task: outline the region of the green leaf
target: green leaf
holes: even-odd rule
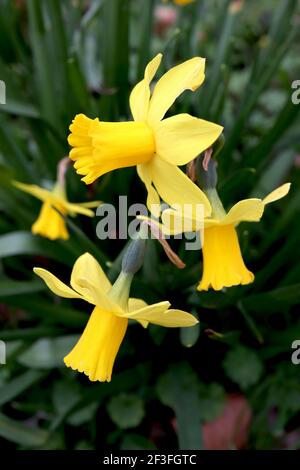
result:
[[[37,327],[35,328],[27,328],[17,329],[17,328],[9,330],[2,330],[0,336],[3,341],[24,340],[32,340],[47,336],[58,336],[62,333],[62,329],[54,327]]]
[[[259,180],[256,184],[252,192],[251,197],[265,197],[268,193],[272,191],[277,187],[282,184],[289,172],[294,163],[295,159],[295,151],[292,149],[287,149],[287,150],[280,152],[276,157],[272,159],[271,163],[268,167],[264,172]]]
[[[79,395],[78,389],[75,384],[67,382],[58,382],[54,385],[53,394],[53,401],[55,409],[59,415],[64,414],[73,407],[76,402],[78,401]]]
[[[287,97],[285,105],[279,113],[277,118],[271,129],[265,133],[256,148],[252,149],[244,158],[248,165],[258,166],[262,162],[266,165],[267,155],[271,155],[268,159],[270,161],[272,156],[271,151],[276,144],[283,136],[286,131],[291,128],[299,113],[300,107],[293,104],[289,93]],[[292,158],[288,154],[292,153],[290,148],[285,151],[279,153],[283,169],[289,167],[289,160]],[[276,170],[274,169],[278,174],[276,183],[272,179],[269,184],[279,184],[278,177],[282,176],[279,172],[280,168],[276,164]],[[271,167],[275,164],[271,161]]]
[[[88,318],[86,314],[78,310],[71,308],[62,306],[61,304],[49,303],[45,302],[45,298],[35,295],[34,297],[30,296],[24,296],[20,295],[18,296],[3,297],[3,301],[7,304],[21,308],[29,313],[31,317],[35,317],[51,323],[59,324],[65,326],[84,326]]]
[[[43,372],[32,370],[30,370],[6,383],[0,387],[0,406],[12,400],[22,393],[31,386],[38,381],[39,381],[44,377],[45,373]]]
[[[65,419],[74,406],[79,402],[80,398],[80,394],[78,388],[75,384],[72,384],[68,382],[59,382],[55,384],[53,391],[53,401],[55,409],[57,413],[56,418],[52,422],[50,428],[52,432],[58,428]]]
[[[109,121],[113,116],[116,109],[121,114],[126,113],[128,104],[128,79],[129,57],[129,0],[117,0],[103,3],[102,27],[104,27],[106,32],[102,37],[103,57],[104,86],[109,89],[115,90],[114,96],[103,96],[101,103],[102,112]]]
[[[300,300],[300,283],[292,285],[278,288],[271,291],[258,294],[250,296],[244,298],[241,302],[244,308],[249,311],[261,312],[274,311],[275,308],[277,312],[278,311],[291,305],[295,305],[299,304]]]
[[[138,61],[136,78],[136,82],[139,82],[143,77],[145,68],[150,59],[150,55],[151,37],[153,29],[153,16],[154,0],[149,0],[146,2],[140,3],[140,20],[139,24],[140,28],[140,35],[138,43]]]
[[[212,107],[213,101],[216,97],[218,88],[222,82],[222,67],[226,63],[228,55],[233,44],[232,38],[239,18],[240,17],[238,9],[233,9],[231,4],[228,1],[225,9],[221,24],[222,30],[221,30],[214,56],[214,61],[209,73],[210,78],[205,86],[201,95],[201,109],[204,117],[210,116],[210,110]]]
[[[202,416],[201,412],[199,394],[199,383],[195,372],[185,363],[181,363],[176,365],[171,366],[166,373],[161,376],[157,385],[157,393],[162,403],[172,408],[175,413],[177,421],[179,448],[187,450],[190,449],[196,450],[202,448],[201,429],[201,420]]]
[[[21,364],[31,368],[50,369],[57,367],[64,367],[63,357],[67,355],[77,342],[79,336],[69,335],[53,339],[44,338],[37,341],[29,348],[25,352],[18,356],[17,361]]]
[[[38,292],[45,289],[45,288],[40,281],[16,281],[7,279],[0,280],[0,297],[7,296],[15,296],[15,295],[31,293]]]
[[[36,80],[36,84],[38,91],[42,115],[47,121],[53,125],[57,125],[57,102],[55,98],[55,92],[56,80],[53,80],[53,74],[51,68],[51,58],[49,48],[49,43],[47,43],[47,29],[44,21],[43,12],[43,3],[36,0],[28,0],[27,5],[28,5],[29,25],[35,72],[32,79]]]
[[[151,365],[150,362],[143,362],[134,367],[118,373],[116,371],[114,374],[113,380],[109,383],[94,384],[92,388],[90,386],[85,392],[81,401],[74,411],[78,410],[90,403],[95,401],[99,404],[108,399],[112,396],[119,393],[120,389],[126,392],[132,390],[136,390],[142,382],[146,387],[150,376]]]
[[[107,256],[98,248],[96,244],[91,241],[89,237],[85,235],[85,234],[74,222],[69,219],[71,218],[66,218],[66,222],[68,227],[69,227],[71,232],[75,235],[77,244],[80,248],[80,254],[86,251],[93,255],[100,263],[103,266],[108,260]]]
[[[136,427],[140,424],[144,417],[145,412],[144,409],[144,403],[137,395],[125,393],[122,393],[110,399],[107,408],[108,412],[111,419],[118,427],[122,429],[126,429]]]
[[[262,375],[263,371],[263,365],[258,356],[254,351],[242,346],[240,346],[228,352],[223,362],[223,366],[225,371],[227,375],[231,380],[239,385],[243,390],[248,388],[254,385],[258,382]]]
[[[63,244],[55,242],[55,243],[24,231],[15,232],[0,236],[0,258],[19,255],[38,255],[48,257],[55,260],[64,262],[69,265],[73,266],[74,260],[74,256],[70,255]]]
[[[26,447],[32,448],[36,448],[41,446],[45,443],[49,436],[47,431],[29,426],[22,423],[9,418],[1,413],[0,415],[0,436],[7,440]]]
[[[4,107],[1,107],[1,111],[19,116],[27,117],[36,119],[40,117],[38,111],[35,107],[28,103],[23,103],[15,100],[9,99],[11,100],[7,100],[7,102]]]
[[[268,63],[263,62],[260,68],[258,63],[254,64],[252,73],[249,80],[248,86],[244,92],[242,101],[239,112],[235,118],[235,124],[226,141],[226,145],[222,153],[222,161],[226,163],[232,152],[237,146],[243,134],[242,130],[245,126],[254,108],[262,93],[278,69],[279,65],[294,41],[296,32],[295,28],[290,30],[288,34],[286,34],[285,39],[272,54],[268,56]]]
[[[70,425],[75,426],[81,426],[86,423],[90,422],[95,416],[98,407],[98,403],[96,402],[90,404],[71,414],[67,419],[67,421]]]

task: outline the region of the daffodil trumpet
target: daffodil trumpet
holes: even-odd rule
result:
[[[65,365],[87,375],[91,381],[109,382],[111,379],[114,362],[126,332],[129,320],[134,320],[138,322],[144,327],[151,323],[167,327],[187,327],[192,326],[198,322],[196,318],[190,314],[181,310],[171,309],[169,301],[162,301],[148,306],[142,299],[129,298],[130,288],[134,273],[139,268],[142,258],[134,249],[123,261],[122,270],[113,286],[92,254],[86,253],[79,257],[75,263],[73,268],[69,287],[47,270],[40,268],[34,268],[34,272],[42,278],[52,292],[60,297],[81,299],[93,305],[93,309],[83,333],[71,352],[64,359]]]
[[[180,94],[187,89],[194,91],[204,82],[205,58],[195,57],[169,70],[158,80],[151,96],[150,85],[162,60],[162,54],[158,54],[146,67],[144,77],[133,89],[130,96],[130,105],[133,121],[125,122],[103,122],[97,118],[91,119],[83,114],[76,115],[70,127],[69,143],[72,148],[69,154],[70,159],[74,162],[74,167],[85,183],[90,184],[104,174],[114,169],[135,166],[139,176],[144,183],[148,193],[147,204],[152,213],[159,213],[160,198],[170,205],[184,203],[187,199],[192,203],[201,200],[205,208],[206,215],[210,215],[210,205],[206,197],[179,168],[192,160],[207,148],[211,146],[221,133],[223,128],[216,124],[185,114],[181,114],[163,119],[166,113]]]
[[[263,199],[253,198],[241,200],[226,213],[216,188],[217,178],[215,162],[212,158],[208,163],[208,172],[202,172],[202,186],[211,206],[211,216],[198,219],[196,209],[185,213],[180,208],[176,211],[173,207],[162,212],[162,230],[166,233],[181,233],[186,225],[192,230],[199,230],[199,226],[204,228],[201,232],[202,237],[203,271],[202,278],[197,289],[206,291],[210,288],[218,291],[226,287],[241,285],[246,285],[254,281],[254,274],[245,266],[240,247],[236,227],[242,222],[259,222],[267,205],[280,199],[287,195],[290,189],[290,183],[284,184],[273,191]]]
[[[51,190],[46,189],[33,184],[26,184],[15,181],[12,182],[14,186],[42,201],[42,205],[39,216],[32,226],[31,230],[33,234],[40,235],[52,240],[61,239],[67,240],[69,236],[64,216],[68,215],[73,216],[80,214],[90,217],[94,217],[94,212],[90,209],[99,206],[100,201],[94,201],[79,203],[72,203],[68,201],[66,193],[64,176],[66,168],[66,160],[64,159],[58,167],[58,177]]]

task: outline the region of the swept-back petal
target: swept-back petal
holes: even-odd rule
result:
[[[188,114],[179,114],[159,122],[155,128],[156,151],[163,159],[175,165],[183,165],[189,162],[213,144],[222,132],[223,127],[208,121],[193,117]]]
[[[145,185],[147,190],[147,206],[156,217],[159,217],[160,213],[160,199],[158,194],[152,183],[152,162],[141,164],[137,166],[137,171],[138,175]]]
[[[85,253],[78,258],[74,264],[71,276],[71,286],[85,298],[90,303],[99,306],[104,309],[112,312],[116,311],[117,312],[121,310],[116,303],[111,300],[108,296],[108,292],[111,287],[111,284],[101,267],[94,257],[90,253]]]
[[[274,202],[286,196],[288,193],[290,189],[291,183],[286,183],[276,189],[270,193],[263,199],[263,203],[266,204],[270,204],[268,203]]]
[[[198,231],[204,229],[204,219],[200,217],[199,219],[193,218],[192,213],[175,210],[171,208],[163,211],[161,216],[162,224],[163,230],[162,228],[163,233],[167,235],[171,234],[174,235],[182,233]]]
[[[147,304],[144,300],[136,298],[130,298],[128,302],[128,310],[129,312],[133,312],[137,310],[139,310],[147,306]]]
[[[148,64],[145,70],[144,79],[139,82],[133,89],[130,95],[130,107],[133,117],[135,121],[145,121],[147,116],[149,104],[150,96],[150,84],[161,62],[162,58],[162,54],[157,54]]]
[[[128,310],[129,312],[133,312],[137,310],[141,309],[147,306],[147,304],[144,300],[135,298],[130,298],[128,302]],[[149,322],[144,320],[136,320],[146,329],[149,323]]]
[[[90,208],[95,208],[99,206],[99,205],[103,203],[102,201],[87,201],[89,202],[84,202],[76,203],[83,207]]]
[[[98,201],[93,201],[93,205],[87,206],[87,204],[92,204],[90,203],[75,203],[65,202],[64,205],[66,209],[71,215],[80,214],[85,215],[90,217],[94,217],[95,213],[87,207],[97,207],[102,202]]]
[[[198,323],[198,320],[192,315],[191,314],[181,310],[175,309],[170,309],[166,311],[163,314],[160,319],[158,319],[156,323],[162,326],[171,327],[188,327],[193,326]]]
[[[225,225],[229,224],[236,225],[243,221],[258,222],[261,218],[263,214],[264,210],[264,205],[261,199],[253,198],[249,199],[242,200],[235,204],[229,211],[226,215],[223,220],[220,220],[220,224]]]
[[[153,183],[162,199],[171,206],[176,205],[177,210],[180,207],[188,204],[196,209],[198,207],[203,206],[203,213],[205,217],[209,216],[211,213],[211,206],[207,197],[179,168],[165,161],[158,156],[156,156],[151,163]]]
[[[42,201],[46,201],[45,200],[53,197],[53,194],[49,191],[36,185],[32,184],[26,184],[15,181],[13,181],[13,185],[19,189],[33,196]]]
[[[182,92],[187,89],[194,91],[203,83],[205,77],[204,73],[205,67],[205,59],[200,57],[195,57],[174,67],[164,74],[158,82],[155,87],[150,101],[147,122],[151,125],[153,125],[162,119],[167,111]]]
[[[33,269],[34,273],[41,277],[51,291],[57,295],[61,297],[68,298],[78,298],[83,299],[83,297],[68,286],[61,281],[54,275],[50,272],[42,268],[35,267]]]
[[[71,276],[74,283],[76,283],[77,278],[84,277],[94,279],[101,285],[101,289],[108,292],[112,286],[111,283],[104,272],[100,265],[97,261],[90,253],[86,252],[77,259],[74,265]]]
[[[129,319],[133,319],[139,321],[143,320],[151,323],[169,327],[177,327],[192,326],[199,321],[189,313],[178,310],[168,310],[170,304],[168,301],[164,301],[154,304],[150,305],[128,314],[124,315]]]

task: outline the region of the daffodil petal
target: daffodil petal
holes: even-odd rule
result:
[[[241,200],[231,208],[224,218],[220,222],[221,225],[225,225],[229,224],[236,225],[242,221],[257,222],[261,219],[264,211],[264,205],[261,199],[251,198],[252,199]]]
[[[130,319],[139,320],[145,320],[151,322],[150,318],[152,314],[154,316],[158,314],[161,314],[170,307],[170,302],[166,301],[162,301],[157,303],[150,305],[145,306],[136,310],[126,313],[122,316],[124,316]]]
[[[150,96],[150,84],[161,62],[162,58],[162,54],[157,54],[148,64],[145,70],[144,79],[137,84],[133,89],[130,95],[130,107],[133,117],[135,121],[145,121],[147,116],[149,104]]]
[[[94,257],[90,253],[85,253],[78,258],[74,264],[71,276],[71,286],[85,298],[85,300],[94,305],[96,305],[108,311],[115,312],[119,312],[120,308],[107,296],[108,292],[111,287],[111,284],[101,267]]]
[[[49,191],[36,185],[30,184],[26,184],[15,181],[12,181],[13,185],[22,191],[23,191],[33,196],[42,201],[46,201],[45,200],[53,197],[52,193]]]
[[[78,203],[80,206],[88,208],[95,208],[104,203],[101,201],[89,201],[87,202],[82,202]]]
[[[147,122],[151,125],[155,124],[162,119],[167,111],[182,92],[187,89],[194,91],[203,83],[205,77],[204,73],[205,67],[205,59],[200,57],[195,57],[174,67],[164,74],[157,83],[154,89],[153,94],[150,100]]]
[[[164,234],[168,235],[170,234],[175,235],[188,232],[192,232],[197,231],[203,229],[203,223],[204,223],[203,219],[198,221],[192,218],[190,213],[185,214],[179,211],[172,209],[167,209],[162,212],[161,218],[163,230],[162,230]]]
[[[284,184],[273,191],[266,196],[262,201],[265,205],[276,201],[286,196],[288,193],[290,189],[291,183],[286,183]]]
[[[89,217],[94,217],[95,215],[94,211],[90,210],[90,209],[83,205],[81,205],[85,203],[75,203],[65,202],[64,205],[68,212],[72,214],[80,214],[85,215]]]
[[[191,314],[181,310],[175,309],[171,309],[166,311],[165,311],[161,318],[158,318],[156,322],[154,323],[161,325],[161,326],[172,327],[189,327],[193,326],[198,323],[198,320],[192,315]]]
[[[141,309],[147,306],[147,304],[144,300],[135,298],[130,298],[128,302],[128,311],[131,312]],[[149,323],[149,322],[145,320],[136,320],[146,329]]]
[[[48,271],[42,268],[35,267],[33,269],[34,273],[41,277],[51,291],[55,294],[61,297],[68,298],[78,298],[82,299],[83,297],[68,286],[58,279],[58,278]]]
[[[189,313],[178,310],[168,310],[170,304],[168,301],[164,301],[154,304],[150,305],[131,313],[124,315],[129,319],[133,319],[139,321],[143,320],[151,323],[169,327],[177,327],[192,326],[199,321]]]
[[[129,298],[128,305],[128,311],[131,312],[142,309],[143,308],[147,306],[147,304],[144,300],[136,298]]]
[[[175,207],[178,211],[179,206],[189,206],[198,212],[201,213],[206,217],[211,214],[211,206],[207,197],[178,167],[163,160],[158,156],[156,156],[151,163],[152,167],[152,176],[154,185],[161,198],[168,204]]]
[[[155,137],[157,153],[165,160],[176,165],[183,165],[189,162],[195,158],[214,143],[222,132],[223,127],[208,121],[193,117],[188,114],[179,114],[159,122],[155,128]]]
[[[138,175],[145,185],[147,190],[147,199],[146,204],[150,211],[158,218],[160,214],[160,199],[158,194],[156,190],[152,184],[152,169],[151,162],[138,165],[137,168]]]

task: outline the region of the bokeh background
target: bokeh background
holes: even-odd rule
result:
[[[6,104],[0,105],[0,338],[7,346],[7,363],[0,366],[0,447],[8,449],[220,449],[300,448],[300,367],[291,363],[292,342],[300,337],[299,191],[300,171],[299,105],[291,103],[291,83],[300,78],[299,32],[300,6],[296,0],[199,0],[185,7],[149,0],[0,0],[0,79],[6,83]],[[287,180],[292,182],[291,192],[286,198],[268,207],[261,224],[241,224],[239,234],[246,263],[257,275],[251,286],[231,288],[220,292],[197,293],[195,287],[202,269],[200,252],[185,252],[183,244],[177,241],[171,243],[188,266],[182,271],[170,264],[160,246],[154,240],[148,243],[144,266],[134,281],[133,294],[150,302],[168,299],[175,305],[199,316],[200,326],[182,331],[152,326],[147,330],[131,324],[116,361],[113,379],[110,384],[90,383],[87,378],[64,367],[62,360],[81,332],[88,318],[89,306],[82,302],[54,297],[32,272],[33,265],[45,267],[67,282],[75,259],[87,250],[102,263],[111,279],[115,279],[120,267],[120,254],[126,245],[124,240],[97,240],[95,229],[98,219],[79,217],[69,222],[70,240],[53,242],[31,234],[30,229],[41,207],[38,201],[12,187],[11,179],[45,186],[55,179],[57,162],[68,154],[68,127],[75,114],[80,112],[106,120],[124,120],[129,118],[128,97],[132,86],[141,79],[146,62],[158,52],[164,52],[164,61],[160,72],[195,55],[207,57],[206,82],[195,94],[186,92],[174,105],[171,112],[186,112],[223,124],[226,143],[219,157],[219,191],[227,208],[243,197],[262,196]],[[70,201],[98,199],[116,204],[120,195],[128,195],[130,203],[145,201],[146,193],[133,168],[112,172],[87,188],[71,167],[67,174],[67,190]]]

